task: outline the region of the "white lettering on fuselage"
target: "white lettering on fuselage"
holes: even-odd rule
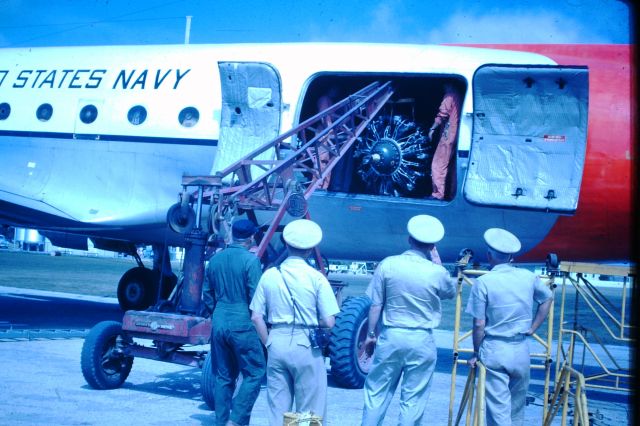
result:
[[[142,90],[151,89],[156,90],[164,88],[177,89],[181,81],[191,70],[169,69],[145,70],[128,70],[110,71],[106,69],[58,69],[54,70],[40,69],[23,69],[18,71],[0,70],[0,89],[7,80],[7,86],[18,89],[24,88],[41,89],[96,89],[107,82],[110,76],[114,76],[114,81],[110,88],[115,89]]]

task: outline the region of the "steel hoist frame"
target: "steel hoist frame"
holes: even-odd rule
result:
[[[185,235],[184,278],[175,300],[161,309],[158,305],[150,311],[129,311],[124,314],[122,330],[126,338],[151,339],[155,347],[144,346],[137,343],[128,344],[122,349],[125,355],[195,366],[203,365],[207,351],[185,351],[182,345],[203,345],[208,343],[211,330],[211,320],[201,315],[201,305],[206,243],[209,235],[221,233],[221,225],[228,230],[234,218],[244,213],[257,223],[255,210],[275,212],[260,242],[256,254],[261,259],[287,211],[294,217],[309,217],[305,202],[330,174],[333,168],[393,94],[390,81],[384,84],[375,82],[315,115],[212,176],[183,176],[181,201],[170,208],[166,217],[171,229]],[[202,208],[209,204],[210,213],[206,231],[202,226]],[[315,254],[318,267],[322,269],[321,255],[316,247]],[[262,159],[271,149],[274,159]]]
[[[286,212],[298,217],[307,216],[306,201],[322,182],[330,176],[331,171],[393,94],[390,81],[384,84],[374,82],[365,88],[324,110],[212,176],[184,176],[182,203],[190,201],[189,187],[202,188],[202,200],[211,206],[210,224],[213,232],[220,232],[219,224],[224,221],[229,225],[230,220],[239,212],[245,211],[255,222],[255,210],[276,211],[275,215],[259,244],[256,254],[259,258],[263,256],[270,241]],[[257,159],[272,149],[274,158],[270,160]],[[262,172],[260,176],[253,178],[255,170]]]

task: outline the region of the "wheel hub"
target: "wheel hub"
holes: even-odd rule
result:
[[[129,301],[133,302],[137,302],[142,296],[143,290],[142,292],[141,284],[136,282],[132,282],[127,285],[126,290],[126,296]]]
[[[395,140],[384,138],[376,142],[371,151],[371,166],[379,175],[388,176],[392,175],[396,171],[398,170],[402,157],[402,150]]]

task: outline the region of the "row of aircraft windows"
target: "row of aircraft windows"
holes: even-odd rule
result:
[[[197,109],[193,107],[186,107],[179,112],[178,119],[179,123],[184,127],[194,127],[199,120],[199,113]],[[140,104],[129,109],[127,116],[128,121],[133,125],[140,125],[147,119],[147,110]],[[86,105],[81,110],[79,114],[80,120],[86,124],[91,124],[97,119],[98,113],[97,107],[93,105]],[[45,122],[49,120],[53,114],[53,108],[51,104],[46,103],[39,106],[36,111],[36,116],[38,120]],[[0,103],[0,120],[4,120],[8,118],[11,112],[11,108],[9,103]]]

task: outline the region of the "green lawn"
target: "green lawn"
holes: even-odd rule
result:
[[[65,255],[61,256],[52,256],[45,254],[2,250],[0,254],[0,286],[6,286],[110,297],[116,297],[118,282],[123,273],[137,264],[132,257],[99,258],[95,257]],[[606,332],[599,318],[586,305],[581,298],[576,322],[582,327],[595,330],[608,344],[613,342]],[[342,280],[348,284],[343,293],[344,297],[364,295],[370,278],[364,275],[342,274],[332,274],[330,278]],[[440,328],[446,330],[454,330],[455,302],[451,300],[442,301],[443,313]],[[565,305],[565,326],[574,326],[575,292],[572,287],[568,287]],[[621,290],[614,288],[598,288],[613,305],[613,310],[619,310],[621,305]],[[465,285],[463,289],[461,323],[462,330],[469,330],[471,326],[471,317],[464,312],[470,287]],[[559,286],[555,291],[556,302],[555,317],[556,328],[559,323],[561,292]],[[630,319],[631,302],[629,289],[626,310],[626,318]],[[612,321],[599,308],[598,311],[609,326],[613,327]],[[174,272],[179,275],[180,264],[174,265]],[[145,260],[149,267],[151,261]],[[557,280],[558,285],[563,281]]]
[[[136,266],[136,262],[132,257],[120,258],[103,258],[79,256],[51,256],[47,254],[13,251],[0,251],[0,286],[5,286],[92,295],[96,296],[115,297],[119,280],[123,273],[129,269]]]

